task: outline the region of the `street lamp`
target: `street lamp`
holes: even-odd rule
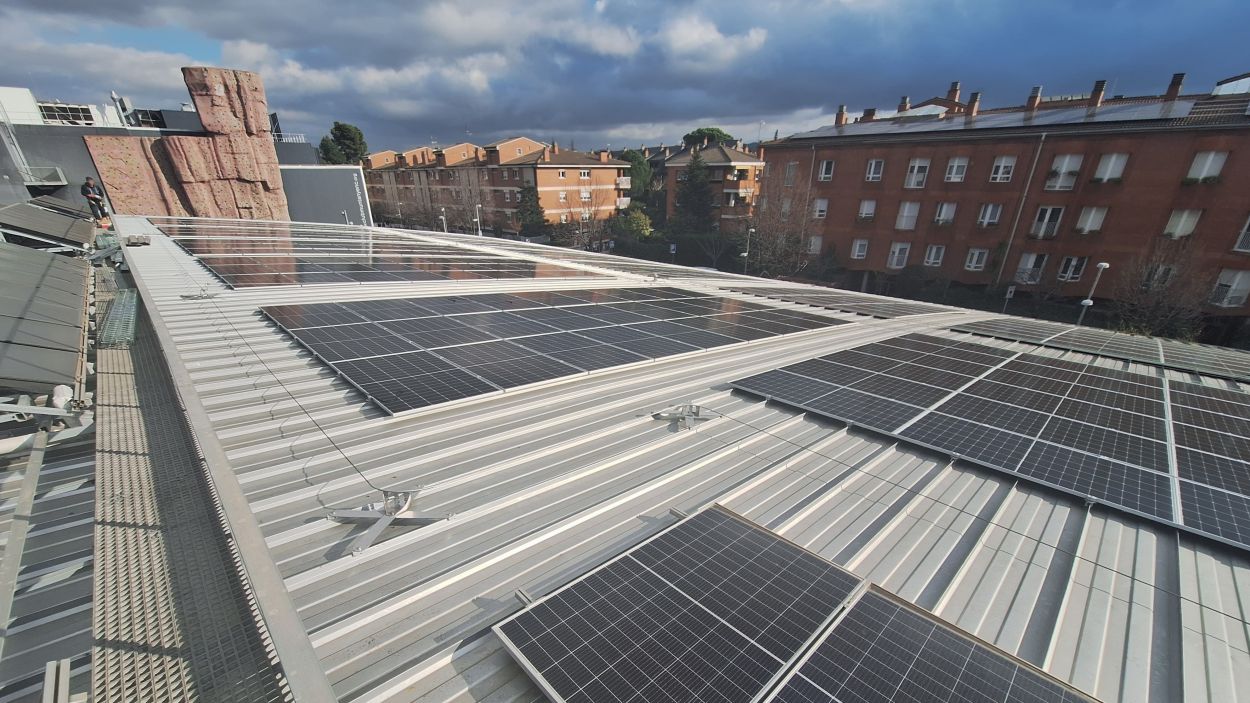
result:
[[[741,255],[743,258],[743,267],[744,275],[747,275],[748,271],[750,246],[751,236],[757,231],[753,228],[749,228],[747,231],[746,246],[746,251]]]
[[[349,218],[347,210],[342,210],[341,215],[343,216],[344,220],[347,225],[352,225],[351,221]]]
[[[440,213],[439,219],[441,220],[444,233],[448,233],[448,229],[447,220],[445,212],[445,207],[440,207]]]
[[[476,223],[477,234],[479,237],[483,235],[481,224],[481,204],[475,204],[475,211],[476,215],[474,219],[475,225]]]
[[[1109,268],[1109,264],[1105,262],[1101,262],[1097,264],[1097,272],[1094,280],[1087,298],[1081,301],[1082,308],[1076,324],[1078,327],[1082,325],[1083,319],[1087,311],[1094,303],[1093,296],[1103,272]]]

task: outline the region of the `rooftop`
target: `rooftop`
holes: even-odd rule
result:
[[[257,642],[268,639],[297,700],[317,700],[320,685],[352,701],[542,701],[545,697],[490,629],[523,607],[515,592],[542,597],[677,522],[670,512],[722,506],[1102,701],[1225,701],[1250,698],[1250,552],[1236,545],[891,436],[736,390],[729,383],[823,355],[916,334],[1048,359],[1197,386],[1238,398],[1250,388],[1234,380],[1076,350],[953,330],[1003,316],[482,237],[339,226],[205,220],[117,218],[121,234],[149,234],[152,242],[122,252],[179,404],[174,412],[192,432],[233,548],[265,626]],[[494,306],[565,296],[570,307],[606,305],[623,317],[650,308],[665,323],[687,319],[635,301],[677,296],[670,310],[691,311],[713,299],[722,318],[668,339],[706,340],[711,331],[754,324],[774,332],[730,341],[700,341],[686,351],[515,386],[393,414],[363,393],[323,351],[316,355],[261,309],[298,306],[306,316],[321,315],[325,305],[389,314],[397,304],[456,305],[458,311],[419,319],[512,314],[466,311],[476,297]],[[352,551],[366,528],[327,520],[332,510],[373,503],[381,497],[370,485],[416,491],[413,508],[433,520],[424,526],[389,526],[367,550]],[[367,328],[369,322],[326,319],[327,341],[366,339],[338,332]],[[687,403],[703,409],[703,419],[688,425],[661,413]],[[774,322],[787,316],[828,321],[806,330]],[[826,299],[787,302],[796,287]],[[136,373],[166,372],[154,361]]]

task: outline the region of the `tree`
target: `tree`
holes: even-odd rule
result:
[[[367,144],[360,129],[351,124],[335,121],[328,135],[321,140],[320,147],[322,161],[329,164],[359,164],[367,154]]]
[[[653,170],[647,158],[638,151],[630,149],[623,152],[623,159],[631,164],[629,172],[631,183],[630,196],[634,199],[643,200],[650,194],[653,175]]]
[[[346,163],[346,159],[342,150],[336,142],[328,135],[322,138],[320,144],[319,149],[321,161],[326,164],[336,165]]]
[[[673,226],[677,234],[691,234],[704,233],[712,230],[713,218],[713,198],[707,165],[696,151],[678,179],[675,210]]]
[[[545,214],[539,200],[538,190],[532,185],[526,185],[521,188],[519,192],[520,203],[517,208],[517,216],[519,224],[519,234],[523,237],[540,237],[547,234],[549,229]]]
[[[794,276],[805,272],[811,261],[808,242],[813,226],[810,183],[787,186],[781,178],[764,178],[755,200],[755,210],[749,226],[755,230],[750,243],[749,272],[766,277]]]
[[[1117,276],[1111,290],[1117,325],[1123,332],[1188,339],[1194,339],[1202,329],[1203,309],[1212,287],[1211,275],[1201,275],[1186,240],[1160,240],[1151,251],[1135,260]]]
[[[695,129],[683,136],[683,142],[687,145],[693,145],[702,144],[705,139],[711,144],[735,141],[734,137],[718,127],[706,126]]]
[[[629,208],[610,220],[610,230],[613,238],[625,242],[635,242],[650,238],[653,231],[650,219],[642,209],[631,204]]]

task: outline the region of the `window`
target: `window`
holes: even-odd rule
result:
[[[981,271],[985,268],[988,257],[989,250],[984,248],[969,248],[965,263],[965,269],[969,271]]]
[[[1240,307],[1244,305],[1250,290],[1250,271],[1225,269],[1221,273],[1213,290],[1210,300],[1210,304],[1221,307]]]
[[[1035,284],[1040,282],[1042,274],[1047,258],[1047,254],[1027,253],[1027,252],[1022,255],[1018,269],[1015,278],[1015,282],[1019,284]]]
[[[1065,191],[1072,190],[1075,186],[1083,159],[1083,155],[1077,154],[1065,154],[1056,156],[1052,162],[1051,170],[1047,174],[1045,189],[1055,191]]]
[[[1124,169],[1127,162],[1128,155],[1123,153],[1109,153],[1102,156],[1096,169],[1093,181],[1102,182],[1118,181],[1122,178]]]
[[[1227,152],[1208,151],[1196,153],[1186,180],[1193,181],[1211,181],[1218,179],[1227,157]]]
[[[949,225],[953,223],[957,205],[955,202],[940,202],[935,212],[934,223],[940,225]]]
[[[869,243],[869,239],[856,239],[852,241],[851,259],[857,259],[861,260],[867,257]]]
[[[1173,210],[1170,218],[1164,231],[1164,236],[1175,239],[1192,234],[1203,211],[1201,210],[1188,209],[1190,210]]]
[[[1247,219],[1233,248],[1234,251],[1250,253],[1250,219]]]
[[[901,230],[914,230],[919,211],[919,202],[901,202],[896,220],[896,229]]]
[[[891,248],[887,262],[887,268],[896,269],[901,269],[905,267],[910,250],[910,243],[902,242],[896,242],[891,244]]]
[[[819,198],[814,200],[813,217],[815,219],[826,219],[828,208],[828,199],[823,198]]]
[[[516,180],[520,180],[520,174],[518,169],[512,167],[511,172],[512,179]]]
[[[781,211],[781,215],[782,219],[788,218],[791,210],[792,202],[791,198],[784,198],[782,202]]]
[[[1038,239],[1050,239],[1056,236],[1064,208],[1053,206],[1041,206],[1038,211],[1035,221],[1030,231],[1031,236]]]
[[[944,257],[945,245],[929,244],[926,249],[924,265],[930,267],[937,267],[941,266]]]
[[[1173,266],[1158,264],[1154,264],[1148,270],[1141,286],[1143,290],[1149,290],[1166,286],[1172,280],[1175,270]]]
[[[560,223],[568,223],[569,221],[569,217],[567,213],[564,213],[560,214],[559,219]]]
[[[919,189],[924,187],[927,181],[927,176],[930,164],[930,160],[926,158],[916,158],[909,162],[907,173],[905,178],[904,187],[912,189]]]
[[[818,255],[821,253],[823,246],[823,236],[811,236],[808,240],[808,248],[807,253],[813,255]]]
[[[1002,210],[1001,204],[993,203],[986,203],[981,205],[978,215],[977,221],[977,225],[981,227],[988,227],[997,225],[1000,221]]]
[[[567,202],[567,191],[560,191],[558,197],[559,202],[563,203]]]
[[[1016,156],[1000,156],[995,159],[992,168],[989,182],[1000,183],[1010,182],[1012,177],[1016,160]]]
[[[580,190],[580,199],[583,203],[591,200],[591,191],[587,190]]]
[[[1067,256],[1062,259],[1058,274],[1058,280],[1066,282],[1074,282],[1079,280],[1088,262],[1088,257],[1081,257]]]
[[[788,162],[785,167],[784,180],[783,186],[793,186],[794,184],[798,166],[798,162]]]
[[[1084,207],[1080,214],[1076,226],[1076,232],[1080,234],[1091,234],[1100,232],[1108,209],[1104,207]]]
[[[590,214],[587,210],[583,210],[580,215],[580,219],[582,222],[586,222],[590,220]]]
[[[820,162],[818,179],[821,181],[831,181],[834,170],[834,161],[830,160],[824,160]]]
[[[564,169],[560,169],[557,171],[557,175],[559,179],[565,179],[566,177],[566,170]]]
[[[579,179],[584,179],[582,180],[590,179],[590,169],[580,169],[579,172]]]
[[[875,217],[876,207],[876,200],[861,200],[858,212],[858,219],[863,220],[871,220]]]
[[[506,191],[503,192],[504,198],[504,202],[507,203],[511,202],[511,191],[504,190]]]
[[[523,152],[523,151],[522,147],[516,147],[516,153],[517,155],[521,155]]]
[[[508,171],[506,168],[500,170],[500,179],[503,180],[508,180]]]
[[[871,182],[878,182],[882,180],[885,163],[883,159],[872,159],[867,162],[867,167],[865,180]]]
[[[962,182],[965,180],[969,159],[966,157],[953,157],[948,160],[944,181],[949,182]]]

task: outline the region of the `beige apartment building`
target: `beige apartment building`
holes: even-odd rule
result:
[[[365,159],[366,180],[377,219],[420,227],[443,228],[453,231],[511,234],[519,230],[518,212],[521,188],[534,185],[549,223],[599,223],[629,205],[629,163],[613,159],[607,151],[590,154],[566,150],[525,137],[513,137],[482,146],[464,143],[439,148],[421,147],[400,153],[380,152],[376,161],[373,154]]]

